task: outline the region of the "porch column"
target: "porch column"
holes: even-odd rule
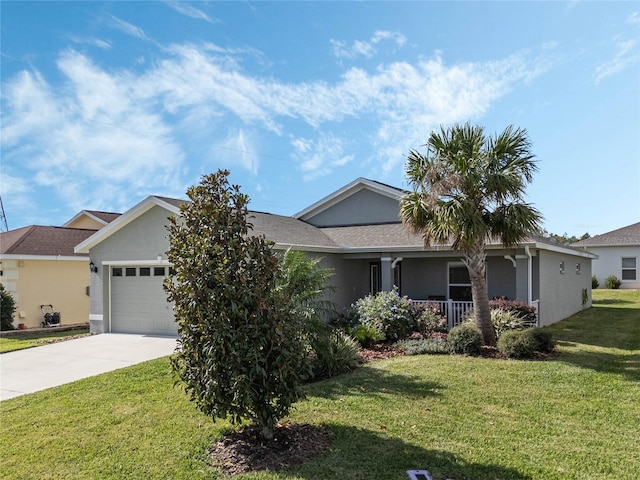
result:
[[[393,274],[391,266],[392,262],[391,256],[381,256],[381,291],[391,291],[393,287]]]

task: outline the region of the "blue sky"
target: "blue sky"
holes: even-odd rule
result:
[[[490,134],[511,124],[528,130],[539,167],[526,199],[542,211],[547,231],[574,235],[602,233],[640,221],[640,5],[637,1],[449,2],[23,2],[1,1],[2,124],[0,192],[10,230],[30,224],[60,225],[83,209],[125,211],[150,194],[185,198],[185,191],[205,174],[227,167],[232,181],[251,197],[250,208],[290,216],[360,176],[407,188],[403,167],[409,149],[421,149],[430,131],[459,121],[483,125]]]

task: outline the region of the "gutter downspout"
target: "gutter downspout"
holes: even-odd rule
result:
[[[531,306],[532,300],[532,256],[530,252],[530,247],[526,244],[524,248],[527,256],[527,304]],[[537,326],[539,327],[540,320],[539,309],[539,305],[538,303]]]

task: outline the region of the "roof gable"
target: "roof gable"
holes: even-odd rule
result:
[[[406,192],[401,189],[361,177],[294,215],[294,217],[317,226],[323,226],[360,225],[382,223],[399,222],[399,200]]]
[[[155,206],[158,206],[165,209],[172,214],[178,214],[180,210],[179,204],[186,202],[184,200],[172,199],[165,197],[153,196],[149,196],[121,215],[116,219],[84,241],[76,246],[75,251],[78,253],[89,253],[89,250],[142,215]]]
[[[83,210],[63,225],[63,227],[74,228],[85,228],[98,230],[118,218],[122,214],[118,213],[87,210]]]

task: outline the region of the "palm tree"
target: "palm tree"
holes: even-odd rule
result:
[[[433,244],[450,245],[464,255],[463,260],[469,272],[476,323],[482,334],[484,343],[492,346],[496,344],[496,336],[491,322],[486,280],[486,242],[497,238],[506,246],[514,246],[528,234],[539,229],[542,216],[535,208],[523,201],[526,185],[531,182],[533,174],[537,169],[526,130],[510,126],[496,136],[485,136],[484,128],[467,123],[431,133],[428,140],[426,156],[414,150],[410,152],[405,166],[406,176],[413,190],[401,199],[400,213],[403,223],[414,232],[422,234],[426,247]]]

